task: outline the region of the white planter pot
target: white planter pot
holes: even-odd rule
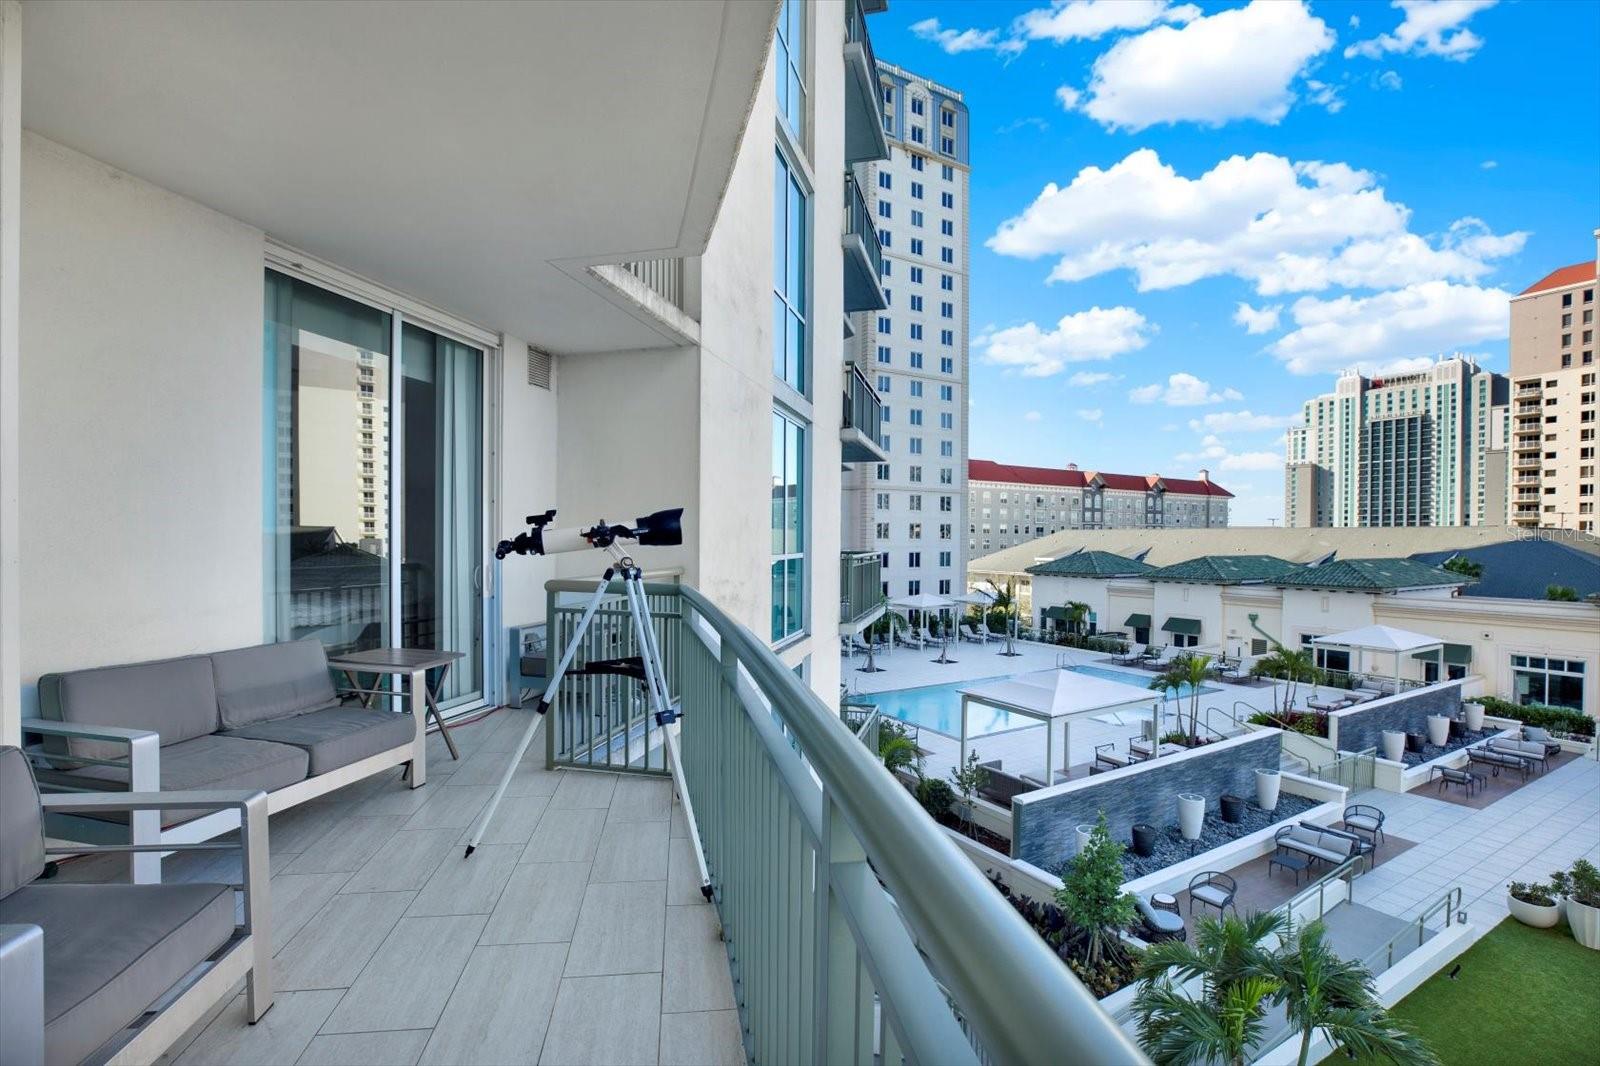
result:
[[[1269,812],[1274,811],[1278,803],[1281,786],[1281,772],[1276,769],[1255,769],[1257,807]]]
[[[1406,736],[1405,732],[1384,730],[1382,734],[1382,746],[1385,760],[1397,762],[1402,762],[1406,744]]]
[[[1442,747],[1448,742],[1450,718],[1444,716],[1430,715],[1427,719],[1427,728],[1429,740],[1433,746]]]
[[[1205,798],[1198,794],[1179,794],[1178,798],[1180,829],[1183,839],[1194,840],[1200,836],[1205,812]]]
[[[1556,925],[1560,916],[1561,909],[1558,905],[1542,906],[1520,900],[1508,893],[1508,904],[1510,915],[1523,924],[1537,928],[1550,928]]]
[[[1564,912],[1575,940],[1585,947],[1600,951],[1600,908],[1591,907],[1568,898],[1565,901]]]
[[[1077,850],[1080,854],[1087,848],[1092,834],[1096,826],[1088,824],[1076,825],[1076,836]]]
[[[1484,722],[1485,710],[1482,704],[1468,702],[1463,704],[1463,710],[1467,730],[1475,732],[1481,730]]]

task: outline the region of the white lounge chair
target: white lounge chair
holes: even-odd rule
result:
[[[1004,640],[1006,636],[1004,628],[997,630],[987,620],[984,624],[984,629],[992,639]]]
[[[925,644],[921,636],[914,630],[907,629],[895,631],[895,641],[905,647],[920,649],[924,648]]]
[[[1131,644],[1125,654],[1113,660],[1117,663],[1123,665],[1130,665],[1138,662],[1144,655],[1147,645],[1143,644]]]
[[[924,642],[929,645],[937,645],[942,643],[942,639],[934,634],[929,626],[924,625],[920,630],[920,634]]]
[[[980,630],[970,623],[964,623],[961,627],[961,633],[963,638],[971,642],[982,644],[987,643],[989,636],[986,629]]]

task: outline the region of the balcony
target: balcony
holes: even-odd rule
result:
[[[880,398],[859,368],[852,365],[846,377],[841,432],[842,453],[841,458],[843,463],[884,462],[888,458],[881,445],[882,405]]]
[[[842,240],[844,255],[844,311],[848,313],[879,310],[888,306],[881,284],[882,250],[875,224],[859,187],[852,175],[845,176],[845,229]]]
[[[841,552],[840,567],[840,635],[852,635],[860,632],[881,617],[886,608],[886,600],[882,591],[881,556],[875,552],[847,552]]]
[[[866,23],[866,14],[883,10],[886,5],[882,0],[846,0],[846,41],[844,48],[846,105],[845,126],[845,162],[849,164],[888,159],[890,154],[881,119],[880,85],[876,61]]]

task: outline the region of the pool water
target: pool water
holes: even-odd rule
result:
[[[994,677],[868,694],[864,698],[876,704],[880,712],[916,726],[954,737],[961,735],[961,689],[990,681],[1003,680],[1007,677]],[[977,737],[1042,724],[1039,720],[974,703],[969,714],[969,737]],[[1092,665],[1070,666],[1071,671],[1147,688],[1152,675]],[[1202,685],[1200,694],[1221,691],[1214,686]],[[1190,694],[1190,686],[1184,684],[1177,697],[1184,698]]]

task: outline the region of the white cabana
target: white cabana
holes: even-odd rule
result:
[[[970,704],[976,703],[1037,720],[1046,724],[1046,779],[1049,784],[1053,769],[1055,723],[1061,720],[1063,733],[1063,773],[1070,764],[1070,720],[1075,717],[1100,713],[1117,708],[1146,704],[1150,705],[1154,732],[1152,751],[1159,751],[1161,697],[1147,688],[1066,670],[1055,669],[1020,675],[1009,679],[979,683],[961,689],[962,703],[959,766],[966,766],[969,731],[968,722]]]
[[[923,612],[936,611],[942,612],[952,606],[954,602],[951,598],[923,593],[890,600],[890,605]],[[942,642],[940,658],[934,661],[940,663],[953,663],[957,661],[948,657],[948,627],[941,622],[941,629],[944,638]]]
[[[1398,692],[1402,656],[1431,650],[1439,653],[1442,661],[1444,642],[1439,638],[1381,624],[1374,624],[1347,631],[1313,638],[1312,644],[1319,647],[1335,647],[1355,651],[1390,653],[1393,657],[1395,687]],[[1351,674],[1364,672],[1354,668],[1360,663],[1358,655],[1353,657]]]

